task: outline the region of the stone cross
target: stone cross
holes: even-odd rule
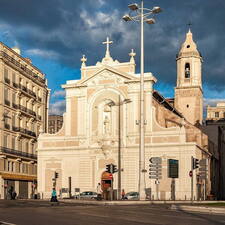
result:
[[[109,49],[109,44],[112,44],[113,42],[114,41],[109,41],[109,37],[107,37],[106,42],[102,42],[102,44],[106,44],[106,57],[109,56],[110,56]]]

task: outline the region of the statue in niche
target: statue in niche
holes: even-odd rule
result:
[[[111,116],[111,108],[107,103],[104,107],[103,118],[103,123],[104,127],[103,132],[105,135],[109,135],[110,134],[111,124],[111,118],[110,120]]]

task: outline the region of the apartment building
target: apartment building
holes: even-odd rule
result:
[[[21,57],[19,48],[12,49],[0,42],[0,89],[1,93],[0,98],[0,199],[9,199],[12,197],[12,193],[16,192],[18,198],[31,198],[34,196],[37,186],[37,153],[36,155],[37,140],[39,133],[47,131],[48,105],[49,91],[47,87],[47,81],[44,74],[37,68],[33,65],[30,59]]]
[[[207,119],[205,120],[219,120],[223,119],[221,120],[225,119],[225,102],[218,102],[216,106],[215,107],[209,106],[207,106]]]
[[[56,133],[62,128],[63,122],[63,116],[57,115],[49,115],[48,120],[48,133],[52,134]]]

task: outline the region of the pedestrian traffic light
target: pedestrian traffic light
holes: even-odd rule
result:
[[[192,159],[192,168],[193,170],[199,168],[199,159],[193,158]]]
[[[55,174],[55,179],[58,178],[59,175],[56,171]]]
[[[106,171],[109,173],[111,173],[111,165],[109,164],[107,165],[106,166]]]

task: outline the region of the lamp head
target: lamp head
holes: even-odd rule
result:
[[[162,9],[160,7],[156,6],[157,7],[152,7],[154,8],[150,11],[155,14],[162,12]]]
[[[135,9],[136,11],[139,7],[138,4],[135,3],[133,4],[128,5],[129,8],[134,11]]]
[[[132,20],[130,16],[127,14],[122,17],[124,21],[127,21],[125,22],[130,21]]]
[[[149,19],[147,19],[146,22],[148,24],[155,24],[155,19],[151,18]]]

